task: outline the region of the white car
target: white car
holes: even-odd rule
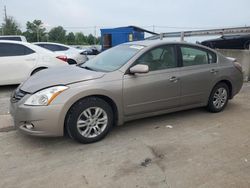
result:
[[[39,71],[47,68],[59,66],[68,66],[68,62],[65,62],[65,57],[61,56],[56,57],[54,53],[35,45],[29,43],[16,41],[10,41],[0,40],[0,85],[4,85],[19,84],[24,81],[30,76]]]
[[[77,49],[76,48],[61,44],[57,43],[43,42],[35,42],[37,43],[32,43],[34,44],[49,50],[54,52],[59,55],[63,55],[67,56],[69,65],[70,64],[78,64],[86,62],[88,59],[88,57],[84,54],[83,50]]]

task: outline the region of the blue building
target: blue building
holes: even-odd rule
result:
[[[126,26],[128,27],[124,27],[105,29],[101,29],[101,38],[102,50],[106,50],[107,49],[123,43],[135,41],[144,40],[145,38],[145,32],[148,33],[155,35],[156,33],[134,26]]]

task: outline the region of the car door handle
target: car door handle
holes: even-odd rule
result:
[[[214,74],[219,72],[219,71],[215,69],[211,69],[210,72]]]
[[[174,76],[168,79],[170,80],[168,81],[173,82],[177,82],[179,79],[176,77]]]

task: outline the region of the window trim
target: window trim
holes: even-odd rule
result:
[[[205,65],[216,64],[218,63],[218,58],[216,53],[208,49],[202,47],[190,45],[188,44],[179,44],[178,43],[177,48],[180,64],[181,66],[179,67],[193,67],[201,65]],[[181,47],[184,47],[191,48],[206,52],[208,61],[208,64],[203,64],[193,65],[187,66],[183,66],[183,58],[182,54]],[[216,62],[212,63],[210,63],[209,58],[209,53],[212,54],[213,57],[213,54],[216,60]]]

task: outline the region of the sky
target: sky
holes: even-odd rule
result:
[[[0,22],[2,22],[4,13],[3,8],[5,4],[7,8],[7,14],[14,17],[23,30],[27,21],[32,21],[35,19],[39,19],[43,21],[46,28],[49,29],[53,27],[61,25],[68,31],[76,32],[81,31],[87,34],[91,33],[99,35],[99,28],[105,28],[132,25],[143,27],[150,30],[154,30],[159,33],[164,32],[189,30],[244,26],[250,26],[250,0],[164,0],[127,0],[123,1],[115,0],[0,0]]]

